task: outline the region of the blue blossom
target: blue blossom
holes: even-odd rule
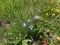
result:
[[[30,30],[31,30],[35,27],[32,25],[29,26]]]
[[[22,23],[22,27],[26,27],[26,23]]]
[[[33,17],[35,20],[40,18],[40,16],[35,16]]]
[[[27,21],[29,24],[30,20],[30,19],[28,19]]]
[[[52,38],[54,40],[56,40],[57,36],[58,35],[53,35]]]

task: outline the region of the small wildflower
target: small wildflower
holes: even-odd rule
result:
[[[60,10],[57,10],[58,13],[60,13]]]
[[[40,18],[40,16],[35,16],[33,17],[35,20]]]
[[[46,16],[48,16],[48,13],[46,13]]]
[[[59,14],[60,13],[60,9],[55,9],[55,12],[56,10]]]
[[[57,40],[60,41],[60,37],[57,37]]]
[[[30,19],[28,19],[27,21],[29,24],[30,20]]]
[[[26,23],[22,23],[22,27],[26,27]]]
[[[52,17],[56,15],[54,14],[52,14]]]
[[[54,40],[56,40],[57,36],[58,35],[53,35],[52,38]]]
[[[40,20],[45,20],[42,18],[40,18]]]
[[[44,41],[44,45],[47,45],[47,43],[45,39]]]
[[[32,25],[29,26],[30,30],[31,30],[35,27]]]

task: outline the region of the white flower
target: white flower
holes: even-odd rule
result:
[[[35,27],[32,25],[29,26],[30,30],[31,30]]]
[[[40,16],[35,16],[33,17],[35,20],[40,18]]]
[[[22,27],[26,27],[26,24],[24,23],[22,23]]]

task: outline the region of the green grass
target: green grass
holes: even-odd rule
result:
[[[0,37],[3,38],[2,41],[2,45],[11,45],[13,44],[9,44],[8,40],[9,41],[8,39],[10,39],[11,43],[14,43],[16,45],[23,45],[19,43],[23,42],[21,41],[27,38],[24,37],[29,37],[27,35],[29,34],[30,35],[32,36],[28,38],[30,39],[33,39],[34,35],[35,37],[34,33],[37,35],[42,35],[38,33],[43,32],[43,30],[48,29],[53,33],[50,34],[55,35],[56,35],[60,36],[60,12],[55,11],[57,10],[51,10],[54,8],[60,9],[60,6],[56,4],[59,3],[55,0],[53,0],[53,3],[52,0],[0,0],[0,22],[3,21],[4,25],[2,26],[0,26]],[[34,20],[33,18],[36,14],[37,15],[41,17],[42,18],[38,20]],[[35,25],[34,26],[33,30],[30,30],[29,27],[30,23],[31,25]],[[22,23],[26,23],[27,24],[25,28],[24,29],[21,25]],[[32,21],[29,23],[27,23],[27,19],[30,19]],[[54,14],[56,15],[52,17],[52,14]],[[9,22],[9,24],[7,23],[6,25],[5,22]],[[48,16],[46,16],[46,13],[48,13]],[[36,24],[39,24],[37,27]],[[43,20],[40,20],[42,19],[43,17]],[[44,36],[43,40],[45,38]],[[31,34],[28,33],[33,33]],[[35,32],[36,31],[38,32]]]

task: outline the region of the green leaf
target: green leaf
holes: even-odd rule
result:
[[[52,40],[50,45],[54,45],[53,41]]]
[[[22,45],[28,45],[27,42],[31,42],[31,40],[30,39],[26,39],[22,41]]]

